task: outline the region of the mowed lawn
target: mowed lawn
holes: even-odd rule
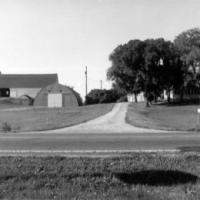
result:
[[[98,117],[107,113],[112,110],[114,104],[98,104],[96,105],[92,105],[79,107],[53,108],[30,108],[23,110],[23,108],[14,108],[6,110],[4,108],[0,109],[0,131],[2,132],[8,130],[11,126],[11,132],[28,131],[44,130],[55,129],[69,126],[87,121]]]
[[[129,123],[135,126],[149,128],[157,129],[172,130],[187,130],[193,131],[200,128],[200,121],[198,122],[197,108],[200,108],[200,105],[169,105],[171,106],[165,105],[152,105],[151,107],[147,108],[146,108],[144,103],[131,103],[133,104],[129,104],[126,120]]]
[[[185,154],[175,155],[143,154],[136,153],[120,157],[108,158],[82,158],[50,157],[0,157],[0,199],[41,199],[92,200],[96,199],[101,200],[190,200],[196,200],[200,199],[200,183],[199,179],[200,169],[200,156],[193,154]]]

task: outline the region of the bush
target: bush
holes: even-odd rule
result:
[[[33,98],[30,97],[26,95],[24,95],[18,98],[14,98],[8,97],[0,99],[0,104],[3,105],[11,105],[26,106],[33,105]]]
[[[5,121],[2,125],[2,130],[5,132],[11,132],[12,129],[10,124],[6,122]]]
[[[86,104],[90,104],[107,103],[111,103],[116,102],[119,97],[117,91],[112,89],[108,90],[94,89],[90,91],[86,97]]]
[[[121,96],[117,101],[118,102],[127,102],[128,100],[126,94],[125,96]]]

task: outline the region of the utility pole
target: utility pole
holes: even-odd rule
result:
[[[88,84],[87,81],[88,83],[87,78],[87,67],[86,65],[85,76],[85,85],[86,83],[85,87],[86,91],[86,97],[87,95]]]
[[[102,91],[102,80],[100,80],[100,88]]]

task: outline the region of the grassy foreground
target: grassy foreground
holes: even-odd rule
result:
[[[200,105],[170,105],[172,106],[164,105],[152,105],[151,107],[147,108],[146,109],[145,104],[141,103],[131,103],[133,104],[129,104],[126,120],[129,123],[136,126],[141,127],[156,129],[173,130],[187,130],[193,131],[200,128],[200,120],[198,123],[197,108],[200,108]]]
[[[96,199],[101,200],[152,200],[195,200],[200,199],[200,183],[198,177],[200,173],[200,157],[195,154],[174,156],[154,154],[131,154],[133,155],[111,158],[76,158],[54,157],[0,157],[0,199],[65,199],[88,200],[92,200]]]
[[[0,132],[5,131],[11,127],[10,131],[14,132],[23,131],[27,131],[44,130],[60,128],[84,122],[98,117],[107,113],[112,110],[114,104],[99,104],[95,105],[85,106],[79,107],[67,108],[36,108],[25,110],[8,110],[10,111],[1,110],[0,121]]]

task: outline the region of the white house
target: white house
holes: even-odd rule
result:
[[[140,92],[137,96],[137,101],[140,102],[144,102],[145,101],[144,92]],[[135,94],[128,94],[127,97],[128,102],[135,102]]]

